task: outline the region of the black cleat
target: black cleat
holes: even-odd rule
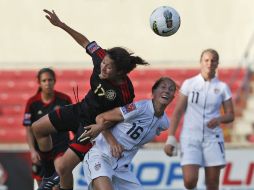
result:
[[[51,176],[47,178],[43,177],[42,181],[38,189],[36,190],[52,190],[53,187],[59,184],[60,180],[60,177],[59,176],[55,171],[54,174]]]

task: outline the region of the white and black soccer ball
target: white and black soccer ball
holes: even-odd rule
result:
[[[174,34],[178,31],[181,22],[180,17],[178,13],[174,8],[167,6],[163,6],[156,8],[152,13],[150,17],[150,24],[151,28],[157,35],[162,36],[170,36]]]

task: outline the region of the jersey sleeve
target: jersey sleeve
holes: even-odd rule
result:
[[[185,80],[182,85],[180,89],[180,91],[183,95],[188,96],[189,92],[189,87],[190,83],[189,85],[189,80]]]
[[[228,85],[226,83],[224,89],[222,96],[223,102],[229,100],[232,96],[231,90],[230,89]]]
[[[89,43],[86,48],[86,52],[92,57],[94,68],[95,71],[100,72],[100,65],[102,61],[105,56],[106,53],[104,49],[103,49],[94,41],[90,43]]]
[[[120,110],[125,121],[128,120],[129,120],[134,117],[136,117],[136,115],[141,111],[138,108],[138,107],[137,103],[131,102],[133,103],[128,104],[124,106],[120,107]]]
[[[23,119],[23,126],[28,127],[26,126],[31,126],[32,122],[32,118],[31,107],[30,101],[28,101],[26,105],[25,111]]]

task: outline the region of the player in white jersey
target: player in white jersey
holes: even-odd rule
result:
[[[172,156],[172,147],[176,148],[175,131],[184,112],[184,121],[180,139],[181,149],[181,163],[183,172],[184,184],[187,189],[196,189],[198,178],[199,167],[205,167],[205,181],[207,190],[219,190],[219,181],[220,171],[225,165],[224,139],[222,131],[220,127],[220,123],[228,123],[234,121],[234,113],[231,93],[229,87],[223,82],[216,77],[216,72],[219,62],[219,55],[214,49],[208,49],[202,52],[200,60],[201,69],[201,73],[196,76],[184,81],[180,90],[180,95],[172,117],[171,127],[169,131],[169,136],[164,149],[167,155]],[[225,113],[221,114],[221,106],[224,112]]]
[[[108,121],[113,122],[121,122],[110,128],[111,138],[106,138],[101,133],[95,140],[95,144],[91,150],[86,155],[83,163],[87,181],[90,189],[97,190],[103,189],[104,190],[139,190],[143,189],[135,176],[130,169],[130,163],[140,147],[153,139],[155,135],[159,135],[161,131],[167,130],[169,126],[169,120],[165,112],[165,110],[169,103],[173,100],[176,89],[176,85],[174,81],[167,77],[163,77],[156,81],[152,88],[152,100],[143,100],[120,107],[114,109],[110,111],[100,114],[96,119],[97,124],[86,128],[90,129],[83,137],[83,138],[96,136],[100,131],[108,127]],[[111,152],[115,147],[119,147],[113,152]],[[115,138],[119,144],[116,145]]]

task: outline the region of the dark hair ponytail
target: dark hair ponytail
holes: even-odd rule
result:
[[[54,81],[56,81],[56,77],[55,73],[52,69],[48,68],[43,68],[39,70],[36,77],[39,84],[41,76],[43,73],[48,73],[53,77]],[[41,92],[42,89],[39,87],[37,91],[37,93]]]
[[[119,71],[123,71],[124,74],[126,74],[132,71],[138,65],[149,65],[149,63],[148,63],[140,57],[138,56],[133,56],[133,53],[128,52],[127,50],[121,47],[115,47],[108,50],[107,51],[107,55],[113,60],[117,70]]]

